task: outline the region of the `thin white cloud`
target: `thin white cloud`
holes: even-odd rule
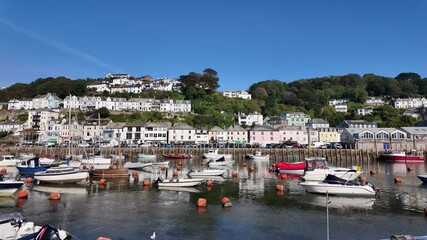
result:
[[[92,63],[98,66],[106,69],[110,71],[118,72],[122,72],[121,70],[110,65],[102,61],[91,55],[73,48],[65,44],[46,37],[32,31],[22,28],[7,20],[0,18],[0,23],[11,29],[16,32],[26,36],[41,43],[42,43],[59,50],[72,56],[74,56]]]

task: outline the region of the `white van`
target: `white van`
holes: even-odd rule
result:
[[[313,142],[312,144],[311,142],[311,147],[314,148],[327,148],[327,143],[323,142]]]

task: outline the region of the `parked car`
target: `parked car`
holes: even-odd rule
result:
[[[82,147],[85,148],[90,147],[90,144],[89,144],[85,142],[81,143],[80,144],[79,142],[78,147]]]

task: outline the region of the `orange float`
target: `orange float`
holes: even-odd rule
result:
[[[18,198],[28,198],[28,193],[24,190],[19,190],[17,194]]]
[[[232,172],[232,177],[236,177],[237,179],[238,174],[237,176],[237,172]]]
[[[181,166],[177,166],[177,171],[181,171]]]
[[[289,177],[285,174],[281,174],[281,178],[283,179],[287,179]]]
[[[0,172],[3,176],[4,175],[7,173],[7,169],[4,168],[0,170]]]
[[[394,182],[397,183],[401,183],[402,181],[403,180],[399,177],[395,177],[397,178],[394,178]]]
[[[255,167],[251,166],[253,167],[250,167],[250,171],[252,172],[255,171]]]
[[[26,179],[25,177],[25,182],[28,183],[32,183],[33,181],[33,179],[28,177]]]
[[[213,182],[212,180],[207,180],[206,185],[208,186],[212,186]]]
[[[150,184],[150,180],[147,179],[143,181],[143,185],[145,186],[149,186]]]
[[[248,165],[245,163],[243,163],[243,167],[246,167]]]
[[[204,198],[199,198],[197,202],[197,206],[200,207],[206,207],[207,205],[207,200]]]
[[[231,207],[232,205],[232,204],[229,198],[225,197],[223,197],[221,201],[223,207]]]
[[[176,177],[178,176],[178,171],[176,169],[173,173],[173,176]]]
[[[104,185],[106,183],[106,179],[100,179],[99,183],[100,185]]]
[[[201,163],[201,166],[204,166],[205,164],[205,162],[203,160]]]
[[[178,165],[181,166],[182,165],[182,161],[180,160],[179,159]]]
[[[165,166],[161,166],[160,170],[161,168],[161,171],[163,171],[165,170]]]
[[[137,171],[133,171],[132,173],[132,177],[137,180],[138,178],[139,180],[139,175]]]
[[[283,191],[284,190],[284,186],[280,184],[278,184],[277,186],[276,184],[276,189],[279,191]]]
[[[104,237],[99,237],[95,240],[112,240],[110,238]]]
[[[60,193],[51,193],[50,196],[50,200],[59,200],[61,197]]]

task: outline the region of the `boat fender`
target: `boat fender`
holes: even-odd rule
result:
[[[402,181],[403,180],[399,177],[395,177],[397,178],[394,178],[394,182],[397,183],[401,183]]]
[[[24,190],[20,190],[20,192],[19,190],[17,194],[18,198],[22,199],[20,198],[28,198],[28,193]]]
[[[106,183],[106,179],[100,179],[99,183],[100,185],[104,185]]]
[[[139,175],[137,171],[133,171],[132,173],[132,177],[136,180],[140,179],[139,178]]]
[[[4,168],[0,170],[0,174],[3,175],[6,175],[7,173],[7,169]],[[2,178],[3,176],[0,177]]]
[[[232,204],[229,198],[225,197],[223,197],[221,201],[223,207],[231,207],[232,205]]]
[[[212,186],[213,182],[212,180],[207,180],[206,185],[208,186]]]
[[[150,180],[147,179],[143,181],[143,185],[145,186],[149,186],[150,184]],[[159,180],[155,181],[158,182],[158,181]]]
[[[59,200],[61,197],[60,193],[51,193],[50,196],[50,198],[48,199],[53,200]]]
[[[284,186],[280,184],[278,184],[277,186],[276,184],[276,189],[279,191],[283,191],[284,190]]]

